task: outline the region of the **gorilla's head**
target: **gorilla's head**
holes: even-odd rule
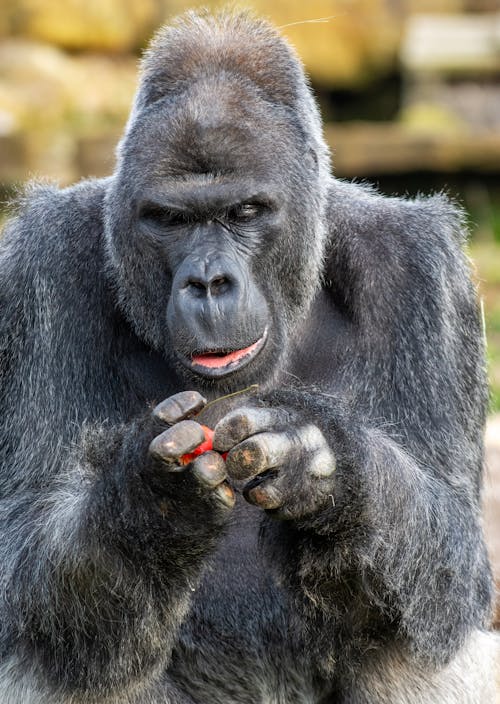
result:
[[[234,388],[269,378],[283,361],[290,337],[306,313],[319,283],[324,243],[324,212],[329,176],[329,161],[318,112],[300,63],[292,50],[273,28],[244,14],[209,15],[189,13],[158,33],[144,59],[142,77],[128,126],[119,148],[117,169],[108,195],[106,223],[110,259],[122,309],[139,336],[172,359],[190,382]]]

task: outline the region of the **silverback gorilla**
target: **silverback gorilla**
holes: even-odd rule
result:
[[[0,257],[1,544],[0,701],[6,704],[482,704],[493,702],[494,636],[487,632],[492,590],[480,523],[479,499],[486,396],[482,335],[475,293],[462,252],[462,215],[442,196],[413,200],[386,198],[367,188],[333,179],[317,110],[298,58],[273,28],[244,14],[190,13],[159,33],[146,54],[138,92],[112,177],[67,188],[31,187],[5,232]],[[215,429],[212,451],[184,460],[204,439],[202,423]],[[260,388],[211,404],[207,402],[255,384]]]

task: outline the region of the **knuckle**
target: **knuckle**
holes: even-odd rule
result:
[[[251,439],[238,445],[230,451],[227,457],[226,462],[227,471],[230,476],[236,479],[245,479],[260,471],[266,467],[266,453],[261,441],[255,439]]]
[[[208,487],[214,487],[221,483],[227,476],[225,464],[222,458],[218,453],[209,451],[195,459],[192,464],[192,472],[198,481]]]
[[[244,496],[247,501],[264,509],[269,510],[279,508],[283,502],[283,497],[281,492],[270,482],[266,482],[257,486],[244,491]]]
[[[263,439],[266,449],[266,455],[269,468],[278,466],[284,462],[292,451],[293,449],[293,440],[284,432],[279,433],[269,433],[264,435]]]
[[[236,499],[234,490],[232,488],[226,481],[217,486],[213,493],[214,496],[220,504],[227,508],[232,508],[235,504]]]
[[[225,451],[246,439],[259,433],[264,433],[279,425],[286,423],[289,418],[288,414],[283,409],[275,409],[252,407],[240,408],[231,412],[216,425],[214,439],[214,448],[221,451]]]
[[[238,442],[247,437],[250,432],[251,425],[248,416],[248,411],[245,409],[238,409],[226,415],[216,426],[214,430],[214,447],[218,450],[225,451],[231,448]]]
[[[184,391],[176,394],[164,400],[153,409],[153,415],[160,420],[171,425],[200,411],[206,404],[206,399],[196,391]]]
[[[320,478],[328,478],[335,472],[336,466],[336,461],[333,453],[327,446],[326,448],[322,448],[315,453],[313,457],[309,468],[309,472],[313,477]]]
[[[163,432],[153,440],[150,446],[150,453],[161,458],[173,458],[189,452],[194,449],[204,441],[205,436],[201,425],[194,421],[184,420]]]
[[[299,442],[303,449],[308,452],[314,452],[326,446],[327,446],[326,441],[322,432],[315,424],[310,424],[299,428],[297,433]]]
[[[234,437],[247,436],[252,427],[250,419],[246,412],[239,411],[229,418],[226,427],[226,431],[230,437]]]

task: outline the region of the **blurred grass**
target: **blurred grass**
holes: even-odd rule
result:
[[[490,412],[500,412],[500,191],[496,189],[490,190],[480,189],[473,198],[466,198],[471,218],[473,237],[469,250],[470,255],[475,262],[480,291],[484,304],[487,344],[488,366],[490,385]]]
[[[484,302],[484,306],[487,341],[488,367],[490,383],[490,411],[495,412],[500,412],[500,241],[483,241],[479,240],[472,243],[468,251],[475,263],[479,280],[480,292]]]

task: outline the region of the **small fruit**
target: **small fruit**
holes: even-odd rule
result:
[[[213,449],[213,441],[214,431],[207,426],[201,425],[205,436],[205,440],[192,451],[181,456],[180,461],[181,465],[186,465],[193,461],[196,457],[204,453]],[[227,453],[223,453],[222,456],[225,460]]]

